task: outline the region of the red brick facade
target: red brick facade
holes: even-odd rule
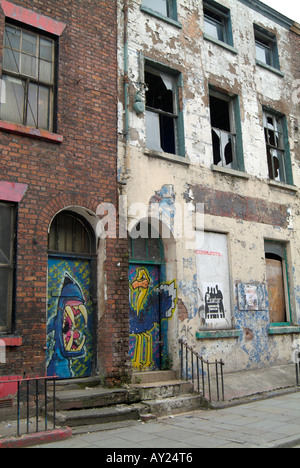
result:
[[[80,207],[94,213],[101,202],[117,203],[117,131],[116,80],[117,70],[116,47],[117,32],[116,4],[115,0],[78,0],[71,2],[64,0],[22,0],[13,3],[30,11],[30,17],[36,18],[35,13],[65,24],[63,32],[59,31],[59,53],[57,103],[57,132],[35,131],[16,125],[0,124],[0,182],[10,182],[28,185],[27,191],[18,205],[16,267],[12,333],[8,337],[19,337],[6,348],[6,364],[0,364],[0,375],[40,374],[44,375],[46,371],[45,356],[47,320],[47,262],[48,230],[54,215],[69,207]],[[96,368],[109,382],[119,381],[126,372],[128,341],[128,292],[127,271],[128,267],[127,240],[107,239],[105,248],[101,248],[102,276],[98,281],[105,281],[106,296],[98,306]],[[7,2],[3,2],[0,11],[0,66],[2,66],[3,40]],[[32,23],[34,28],[45,26]]]

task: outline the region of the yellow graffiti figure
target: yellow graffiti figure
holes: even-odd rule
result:
[[[140,268],[135,279],[132,283],[131,287],[133,291],[139,290],[135,301],[135,304],[133,304],[134,308],[137,312],[138,317],[141,309],[142,310],[144,302],[146,300],[149,289],[151,282],[149,275],[146,269],[142,268],[141,270]]]

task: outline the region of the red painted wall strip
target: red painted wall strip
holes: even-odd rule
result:
[[[0,181],[0,200],[14,202],[20,202],[25,194],[27,190],[28,186],[27,184],[22,184],[3,181]]]
[[[58,21],[46,16],[37,13],[31,10],[15,5],[11,3],[6,0],[0,0],[0,3],[5,16],[9,18],[13,19],[55,35],[60,36],[63,32],[66,26],[66,24]]]

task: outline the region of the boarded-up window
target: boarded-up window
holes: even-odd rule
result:
[[[288,302],[287,298],[288,280],[286,270],[285,249],[284,245],[270,242],[265,242],[266,271],[267,285],[269,301],[269,311],[271,324],[285,323],[289,323]]]

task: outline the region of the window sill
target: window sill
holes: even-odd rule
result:
[[[283,73],[278,69],[268,65],[258,60],[256,60],[256,65],[260,66],[260,67],[265,69],[273,73],[279,75],[277,76],[283,77],[285,76],[284,73]]]
[[[218,172],[225,175],[229,175],[235,177],[237,177],[245,179],[250,179],[250,175],[244,172],[236,170],[226,168],[212,164],[211,167],[212,170],[216,172]]]
[[[165,16],[156,11],[151,9],[144,6],[141,6],[140,8],[142,12],[161,20],[180,29],[182,29],[182,24],[176,20],[173,19]]]
[[[298,192],[298,188],[295,186],[272,180],[268,180],[268,184],[272,187],[278,188],[281,189],[292,192],[296,193]]]
[[[268,334],[271,335],[293,334],[300,334],[300,326],[286,325],[288,326],[280,326],[272,325],[268,330]]]
[[[22,346],[23,342],[22,337],[16,336],[1,336],[0,334],[0,341],[2,341],[5,343],[6,347],[18,347]]]
[[[63,136],[44,130],[38,129],[4,121],[0,121],[0,131],[16,134],[29,137],[46,141],[54,143],[59,144],[63,142]]]
[[[149,157],[150,157],[162,159],[169,162],[182,164],[185,165],[189,165],[192,163],[191,162],[188,158],[168,153],[161,152],[154,150],[145,149],[143,153]]]
[[[196,339],[215,339],[232,338],[236,339],[240,337],[243,333],[239,330],[208,330],[204,331],[200,330],[200,331],[196,332]]]
[[[203,35],[204,39],[213,43],[227,50],[232,53],[237,55],[238,54],[238,50],[233,47],[232,46],[213,37],[205,33]]]

